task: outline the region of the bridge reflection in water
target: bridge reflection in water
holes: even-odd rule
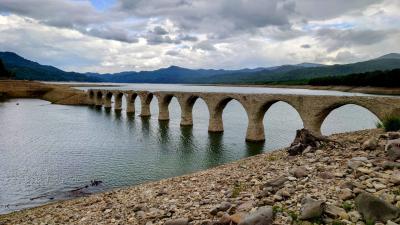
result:
[[[158,102],[158,120],[163,121],[167,121],[170,117],[168,107],[173,97],[179,102],[181,113],[180,126],[193,126],[193,120],[192,111],[196,100],[200,98],[206,103],[209,114],[208,132],[213,133],[219,133],[224,131],[222,116],[223,110],[230,101],[235,100],[239,102],[243,107],[246,113],[248,121],[248,125],[246,135],[246,140],[252,142],[261,142],[265,140],[264,128],[263,121],[265,113],[276,103],[281,101],[289,104],[298,112],[305,128],[317,133],[321,133],[321,125],[329,114],[334,110],[342,106],[349,104],[353,104],[364,107],[377,116],[380,120],[389,115],[400,115],[400,98],[371,96],[333,96],[301,95],[277,94],[256,94],[193,92],[175,92],[157,91],[158,92],[140,91],[102,90],[91,89],[87,91],[89,104],[99,107],[103,107],[110,110],[113,107],[115,111],[122,111],[122,99],[125,98],[126,106],[126,113],[135,114],[135,101],[138,96],[140,98],[141,106],[140,116],[144,118],[151,115],[150,108],[150,104],[155,95]],[[112,104],[112,98],[114,98],[114,104]]]
[[[125,115],[119,110],[116,111],[109,108],[97,107],[92,108],[99,114],[105,116],[105,118],[112,120],[113,123],[118,123],[115,125],[121,129],[126,128],[133,131],[140,131],[140,141],[142,145],[146,145],[146,142],[152,139],[156,139],[156,142],[150,144],[158,143],[161,152],[167,153],[174,149],[176,150],[175,154],[179,154],[178,158],[181,158],[180,163],[191,163],[193,159],[191,158],[197,155],[196,151],[205,149],[204,154],[205,158],[204,163],[206,168],[212,167],[220,164],[226,162],[228,150],[227,143],[224,143],[223,132],[208,132],[205,137],[195,137],[194,135],[193,126],[180,126],[180,135],[176,137],[176,132],[172,133],[170,127],[171,124],[169,120],[158,120],[158,122],[154,123],[150,116],[141,116],[138,122],[132,115]],[[264,151],[265,143],[263,142],[246,142],[242,158],[259,154]],[[189,170],[191,169],[192,165],[181,165]],[[206,143],[197,143],[205,138]]]

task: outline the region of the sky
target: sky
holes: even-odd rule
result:
[[[26,58],[43,64],[56,66],[67,71],[111,73],[126,71],[154,70],[174,65],[189,68],[231,69],[264,67],[307,62],[330,64],[350,63],[369,59],[393,52],[400,53],[400,0],[233,0],[0,0],[0,51],[12,51]]]

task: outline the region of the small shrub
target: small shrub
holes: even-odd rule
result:
[[[293,211],[288,211],[288,215],[292,218],[292,223],[299,221],[298,220],[299,215],[297,213]]]
[[[384,118],[382,122],[378,123],[377,126],[379,128],[384,128],[384,129],[386,132],[391,131],[399,131],[400,129],[400,116],[389,116],[385,118]]]
[[[332,222],[332,225],[345,225],[347,224],[341,221],[336,220]]]
[[[367,225],[375,225],[375,221],[371,220],[366,220],[365,223]]]
[[[232,192],[232,198],[235,198],[239,196],[242,191],[243,191],[244,187],[243,183],[239,182],[236,182],[234,185]]]
[[[278,158],[276,156],[272,155],[268,155],[266,159],[268,161],[276,161]]]
[[[283,212],[284,210],[282,207],[275,205],[272,207],[272,211],[273,209],[274,214]]]
[[[396,195],[400,195],[400,188],[397,189],[392,191],[393,194]]]
[[[348,203],[349,202],[345,202],[342,204],[342,208],[347,212],[351,211],[353,208],[352,204]]]

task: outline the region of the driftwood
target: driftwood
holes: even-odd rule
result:
[[[288,149],[288,153],[292,156],[302,154],[305,149],[310,148],[316,148],[320,146],[321,142],[333,142],[338,143],[335,141],[331,140],[326,137],[316,134],[315,134],[308,130],[303,128],[304,129],[298,130],[297,130],[295,139]]]

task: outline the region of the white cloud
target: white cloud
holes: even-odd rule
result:
[[[400,6],[397,0],[324,0],[219,0],[212,1],[204,0],[173,0],[169,1],[147,0],[130,1],[126,0],[118,0],[117,4],[101,11],[92,6],[88,0],[1,0],[0,5],[0,51],[13,51],[27,58],[45,64],[50,64],[64,69],[85,72],[117,72],[129,70],[149,70],[175,65],[192,68],[236,68],[266,66],[303,62],[336,63],[343,63],[366,59],[392,52],[400,52]]]

